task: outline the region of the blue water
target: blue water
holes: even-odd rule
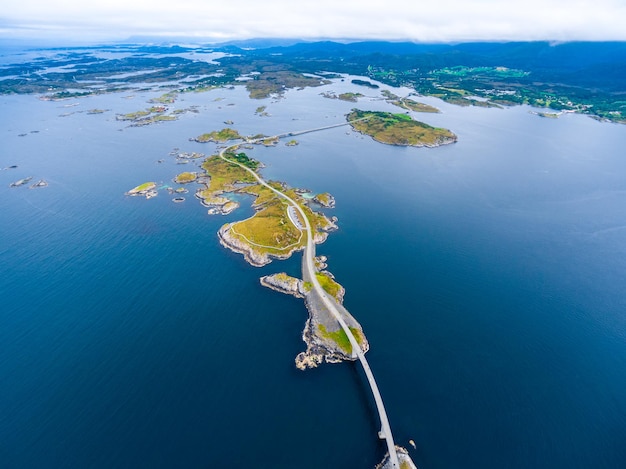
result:
[[[305,348],[300,336],[307,314],[301,301],[261,288],[258,277],[282,270],[297,276],[300,256],[256,270],[218,244],[216,233],[222,223],[251,215],[247,205],[227,217],[209,217],[190,192],[184,204],[174,204],[164,190],[155,199],[124,198],[125,191],[149,179],[168,185],[175,174],[195,167],[176,165],[168,154],[173,148],[210,153],[216,147],[189,142],[188,138],[220,127],[229,118],[242,133],[273,133],[337,123],[354,104],[319,97],[320,90],[355,90],[348,80],[325,87],[288,92],[285,100],[250,101],[242,88],[183,95],[175,107],[199,106],[199,114],[184,114],[179,121],[131,129],[113,115],[145,108],[154,93],[140,92],[53,103],[26,96],[0,98],[0,167],[17,164],[19,168],[0,172],[0,299],[0,466],[9,468],[210,467],[306,468],[373,467],[384,456],[384,444],[376,439],[377,417],[358,365],[327,365],[304,373],[295,369],[293,358]],[[265,176],[336,196],[340,229],[318,250],[329,257],[329,268],[347,289],[345,305],[361,322],[372,346],[368,356],[380,386],[397,442],[407,447],[420,468],[482,467],[626,468],[626,229],[626,128],[569,114],[557,120],[534,117],[523,106],[504,110],[460,108],[427,97],[443,114],[418,116],[431,124],[448,127],[460,136],[457,144],[432,150],[387,147],[342,128],[302,136],[298,147],[256,148],[249,153],[265,163]],[[9,183],[26,176],[49,181],[46,189],[8,188]],[[367,109],[393,110],[388,104],[365,97],[357,106]],[[94,108],[111,109],[102,115],[65,114]],[[266,105],[271,118],[253,115],[257,106]]]

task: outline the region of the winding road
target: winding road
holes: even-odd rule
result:
[[[254,171],[236,161],[230,160],[223,155],[229,150],[237,147],[241,144],[235,144],[222,149],[218,156],[228,162],[237,165],[250,173],[259,183],[287,201],[290,205],[289,210],[296,210],[305,224],[304,228],[307,238],[303,260],[303,279],[312,283],[314,292],[318,295],[326,308],[335,318],[346,334],[352,346],[353,352],[357,357],[363,368],[376,403],[381,425],[379,437],[386,440],[391,468],[396,469],[400,468],[398,457],[387,415],[379,389],[365,355],[353,334],[338,309],[334,300],[330,299],[317,280],[314,260],[315,256],[315,245],[313,239],[312,229],[309,221],[300,205],[289,196],[269,185]],[[301,131],[280,134],[269,138],[280,138],[325,130],[347,125],[367,118]],[[302,231],[303,229],[300,223],[293,220],[290,213],[290,219],[296,228]],[[267,138],[250,140],[245,143],[256,143]]]

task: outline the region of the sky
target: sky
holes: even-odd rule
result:
[[[493,40],[545,40],[560,41],[583,40],[626,40],[626,0],[430,0],[255,0],[7,0],[0,11],[0,38],[5,41],[34,39],[52,41],[90,42],[112,40],[123,40],[132,36],[160,36],[164,38],[187,37],[210,41],[257,38],[338,39],[383,39],[422,42],[451,42]]]

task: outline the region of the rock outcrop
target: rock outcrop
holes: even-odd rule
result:
[[[298,298],[305,298],[305,290],[302,280],[289,276],[285,272],[266,276],[260,278],[260,283],[264,286],[276,291],[294,296]]]

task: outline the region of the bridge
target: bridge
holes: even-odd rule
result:
[[[344,307],[337,304],[322,288],[315,274],[317,271],[314,260],[315,256],[315,245],[313,239],[312,229],[309,221],[300,205],[289,196],[266,183],[256,172],[237,162],[228,159],[223,155],[230,149],[240,145],[235,144],[222,149],[219,154],[220,158],[230,163],[235,164],[248,172],[261,184],[288,202],[288,215],[290,220],[299,231],[306,231],[307,240],[304,252],[302,266],[303,280],[310,282],[313,287],[311,293],[316,294],[326,308],[338,322],[348,338],[352,347],[353,358],[355,354],[361,364],[366,376],[375,401],[381,424],[381,429],[378,434],[379,438],[385,439],[389,455],[389,460],[392,469],[401,469],[398,456],[386,411],[378,386],[364,353],[344,319],[339,309]],[[269,138],[279,138],[320,131],[341,126],[348,125],[354,121],[301,131],[280,134]],[[248,140],[248,143],[255,143],[259,140]],[[304,227],[300,222],[304,220]],[[367,118],[357,119],[362,120]]]

